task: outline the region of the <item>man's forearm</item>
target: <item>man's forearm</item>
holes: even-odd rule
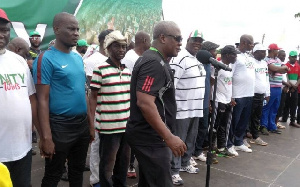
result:
[[[37,101],[36,94],[31,94],[33,95],[29,96],[30,104],[31,102],[32,116],[32,121],[37,130],[40,137],[44,136],[42,134],[42,132],[38,118],[37,109]]]

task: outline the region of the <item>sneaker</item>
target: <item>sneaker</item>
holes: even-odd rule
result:
[[[276,125],[278,129],[286,129],[286,127],[285,126],[278,123]]]
[[[194,159],[199,160],[203,162],[206,162],[206,158],[207,159],[203,152],[198,156],[193,158],[196,158]]]
[[[189,165],[185,167],[181,167],[180,171],[183,172],[183,171],[186,172],[193,174],[197,174],[199,171],[199,169],[191,165]]]
[[[193,167],[194,166],[198,165],[196,161],[195,161],[193,157],[190,158],[190,163]]]
[[[268,145],[269,144],[265,142],[259,137],[256,139],[252,139],[249,141],[250,143],[259,145],[264,146]]]
[[[248,147],[249,149],[251,146],[247,141],[247,139],[243,139],[243,141],[244,145]]]
[[[269,135],[269,133],[266,127],[261,127],[261,133],[264,135]]]
[[[234,155],[235,157],[239,156],[239,155],[235,149],[233,145],[232,148],[231,146],[228,150],[229,153]]]
[[[248,152],[246,153],[251,153],[252,151],[252,149],[250,149],[246,146],[243,144],[239,146],[235,146],[235,150],[239,151]]]
[[[269,132],[277,134],[281,134],[282,132],[280,130],[276,129],[277,130],[273,130],[269,131]]]
[[[234,154],[230,152],[229,152],[227,148],[221,148],[223,149],[218,149],[217,153],[224,157],[230,158],[231,157],[235,157],[235,154]]]
[[[172,175],[172,180],[173,184],[179,186],[179,185],[183,185],[184,183],[182,179],[179,174],[175,174],[177,175]]]
[[[127,177],[130,178],[136,178],[137,177],[134,165],[129,165],[128,172],[127,173]]]
[[[214,164],[218,164],[218,160],[214,157],[212,159],[212,163]]]

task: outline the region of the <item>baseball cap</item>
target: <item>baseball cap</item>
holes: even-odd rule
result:
[[[262,50],[267,50],[267,48],[262,44],[259,43],[255,45],[253,49],[253,54],[255,51]]]
[[[31,31],[29,35],[30,37],[35,36],[40,36],[39,32],[35,31]]]
[[[7,16],[6,12],[2,9],[0,9],[0,19],[4,20],[5,21],[10,22],[10,21]]]
[[[209,41],[204,41],[206,42],[202,43],[202,47],[201,50],[205,50],[209,51],[215,49],[216,49],[220,46],[219,45]]]
[[[116,30],[108,34],[105,38],[104,45],[106,49],[110,44],[112,44],[113,42],[117,42],[121,44],[127,44],[126,39],[121,33],[120,31]]]
[[[289,56],[297,56],[298,55],[297,51],[290,51]]]
[[[222,56],[224,54],[239,54],[241,53],[237,50],[236,49],[233,45],[226,45],[221,51]]]
[[[279,48],[277,44],[273,43],[274,44],[270,44],[268,48],[268,50],[279,50],[283,48]]]
[[[86,47],[90,46],[88,45],[86,40],[82,39],[77,41],[77,46],[81,47],[84,46],[88,46]]]
[[[199,37],[203,39],[204,41],[203,34],[200,30],[196,29],[197,30],[192,31],[189,36],[189,38],[194,38]]]

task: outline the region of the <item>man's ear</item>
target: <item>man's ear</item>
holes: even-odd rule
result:
[[[55,34],[59,34],[59,27],[55,26],[54,25],[53,30]]]
[[[159,37],[159,41],[164,44],[166,43],[166,36],[164,34],[160,34]]]

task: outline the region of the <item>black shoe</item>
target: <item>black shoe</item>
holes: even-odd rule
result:
[[[288,125],[298,128],[300,128],[300,125],[294,122],[290,122],[290,124]]]
[[[32,143],[37,143],[37,138],[36,131],[33,131],[32,134]]]
[[[281,131],[276,129],[277,130],[268,131],[272,133],[280,134],[283,133]]]

